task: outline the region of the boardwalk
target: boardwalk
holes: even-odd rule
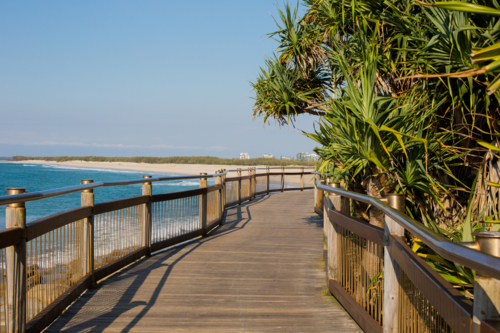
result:
[[[325,273],[322,258],[323,252],[322,219],[313,213],[312,191],[286,193],[260,197],[247,204],[228,210],[225,224],[206,237],[158,254],[134,264],[103,281],[88,291],[45,331],[48,332],[185,332],[189,331],[212,332],[362,332],[356,324],[333,297],[326,295]]]

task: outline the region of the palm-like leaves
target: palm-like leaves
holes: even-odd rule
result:
[[[261,73],[253,85],[256,92],[254,116],[264,116],[264,121],[267,121],[269,117],[273,118],[281,124],[292,122],[297,114],[306,113],[320,115],[324,113],[316,108],[322,106],[325,96],[326,83],[329,78],[320,70],[311,71],[309,78],[305,79],[300,73],[298,69],[280,61],[276,58],[266,59],[267,69],[261,68]]]
[[[338,179],[343,178],[351,189],[379,196],[391,190],[407,194],[407,213],[434,230],[453,238],[456,230],[464,234],[475,227],[484,205],[478,198],[493,197],[488,173],[500,164],[494,154],[500,134],[500,46],[500,5],[494,0],[453,1],[423,4],[412,0],[302,0],[308,9],[301,18],[298,9],[287,6],[279,14],[278,31],[271,34],[278,42],[278,57],[268,61],[254,86],[256,93],[254,115],[275,118],[281,125],[291,122],[302,112],[321,116],[314,133],[305,134],[320,144],[315,150],[322,158],[320,168]],[[470,274],[459,267],[434,261],[437,269],[456,270],[464,282],[470,278]],[[481,186],[474,188],[474,178],[470,176],[481,168]],[[470,222],[461,230],[459,225],[464,219]],[[457,213],[449,219],[448,210]],[[480,201],[481,208],[472,205]],[[472,196],[467,193],[472,186]]]

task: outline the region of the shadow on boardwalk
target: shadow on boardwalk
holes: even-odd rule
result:
[[[89,290],[66,311],[46,332],[184,332],[188,331],[211,332],[283,331],[322,332],[361,332],[358,327],[338,303],[331,297],[325,295],[324,267],[322,261],[322,219],[312,212],[312,192],[290,192],[258,197],[246,204],[227,210],[224,224],[208,236],[160,253],[132,265],[101,282]]]

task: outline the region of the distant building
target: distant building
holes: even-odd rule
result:
[[[264,154],[260,157],[265,158],[274,158],[274,155],[269,153],[265,154]]]
[[[315,154],[310,154],[309,156],[309,160],[312,161],[319,161],[320,158],[319,155]]]
[[[319,156],[316,154],[312,154],[305,152],[300,152],[302,153],[297,153],[297,160],[310,161],[317,161],[319,160]]]
[[[309,153],[305,152],[301,152],[297,153],[297,160],[304,160],[305,156],[309,155]]]
[[[247,153],[240,153],[239,155],[239,159],[250,159],[249,154]]]
[[[281,159],[284,160],[291,160],[291,158],[289,157],[283,157],[282,155]]]

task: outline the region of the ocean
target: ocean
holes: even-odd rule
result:
[[[67,166],[20,163],[0,163],[0,195],[6,195],[6,189],[12,187],[24,187],[27,192],[31,192],[68,186],[77,185],[84,179],[92,179],[96,181],[109,181],[139,179],[144,175],[161,176],[178,176],[178,174],[158,173],[100,168],[83,168]],[[28,223],[47,216],[70,209],[80,207],[80,193],[74,193],[26,203],[26,211]],[[142,184],[134,184],[136,185],[107,187],[95,189],[95,203],[98,203],[142,195]],[[167,193],[199,188],[199,180],[184,180],[180,181],[157,182],[153,183],[153,194]],[[0,229],[5,229],[5,205],[0,207]],[[208,186],[213,185],[216,180],[208,179]]]

